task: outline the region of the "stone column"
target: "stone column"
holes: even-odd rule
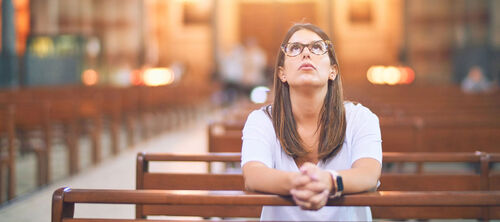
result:
[[[18,70],[18,63],[16,51],[16,36],[14,23],[15,17],[14,9],[13,5],[12,0],[3,0],[1,5],[2,7],[2,40],[1,38],[2,47],[0,57],[0,87],[13,87],[17,85],[17,81],[19,73]]]

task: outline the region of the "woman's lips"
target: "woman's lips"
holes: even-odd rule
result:
[[[317,69],[311,64],[309,63],[306,63],[302,64],[299,68],[299,70],[305,69],[308,70],[313,70]]]

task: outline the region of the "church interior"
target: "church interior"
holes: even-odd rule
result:
[[[310,23],[322,29],[330,38],[342,83],[343,99],[366,107],[378,117],[381,131],[383,162],[377,199],[363,194],[345,195],[345,204],[370,205],[375,221],[477,221],[500,220],[500,1],[495,0],[5,0],[1,0],[0,85],[0,221],[74,221],[78,218],[95,218],[123,221],[170,220],[258,220],[261,212],[252,203],[290,205],[288,201],[277,195],[261,197],[238,193],[222,198],[216,193],[196,193],[197,190],[244,190],[241,167],[242,131],[248,116],[252,111],[273,103],[276,81],[280,81],[277,62],[286,49],[282,42],[288,30],[295,24]],[[302,44],[302,52],[312,52],[313,46]],[[101,195],[99,189],[116,191]],[[158,190],[172,190],[180,192],[164,193]]]

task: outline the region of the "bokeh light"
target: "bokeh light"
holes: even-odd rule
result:
[[[390,66],[390,67],[385,68],[383,73],[383,78],[385,83],[391,85],[393,85],[398,84],[401,78],[401,74],[399,70],[395,67]]]
[[[390,85],[407,84],[411,84],[415,78],[415,74],[413,70],[409,67],[403,66],[404,67],[386,66],[373,66],[368,69],[367,74],[367,78],[370,83],[375,84],[386,84]]]
[[[174,80],[174,75],[172,71],[170,69],[166,68],[151,68],[145,70],[143,76],[143,81],[145,85],[150,86],[156,86],[167,85],[173,82]]]
[[[82,80],[83,84],[87,86],[91,86],[97,84],[98,80],[98,74],[95,70],[91,69],[86,69],[82,74]]]
[[[252,90],[250,95],[250,99],[252,102],[257,104],[264,103],[267,101],[267,93],[270,91],[269,88],[263,86],[259,86],[257,87],[256,87]]]

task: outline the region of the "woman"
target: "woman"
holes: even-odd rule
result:
[[[243,130],[242,169],[245,180],[245,186],[249,190],[287,195],[291,195],[298,206],[286,207],[278,207],[264,206],[260,220],[308,220],[352,220],[361,221],[371,220],[370,207],[324,207],[329,196],[338,196],[342,193],[356,193],[376,189],[381,170],[381,161],[382,157],[380,129],[377,117],[367,108],[343,101],[341,78],[333,47],[327,35],[319,28],[310,24],[297,24],[290,29],[283,40],[278,56],[275,71],[274,92],[275,96],[273,104],[250,114]]]

